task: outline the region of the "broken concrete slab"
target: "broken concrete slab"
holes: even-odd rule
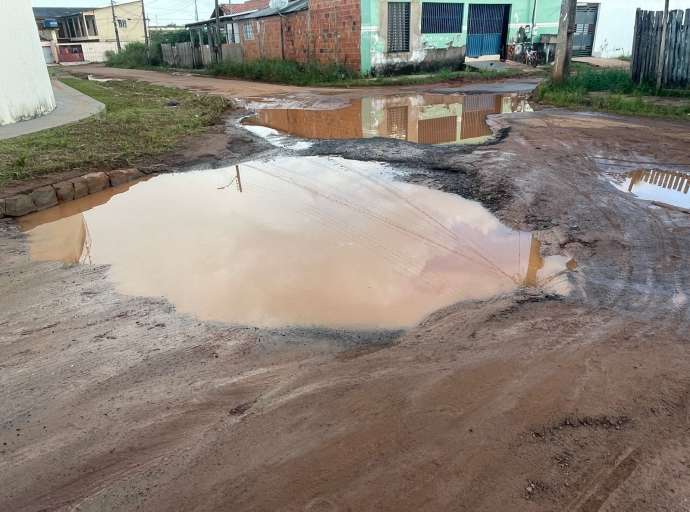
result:
[[[58,201],[55,189],[51,186],[45,186],[36,189],[31,192],[31,199],[38,210],[45,209],[57,205]]]
[[[110,186],[110,181],[108,175],[104,172],[95,172],[87,174],[83,177],[85,179],[88,186],[88,191],[90,194],[104,190]]]
[[[142,177],[145,176],[135,168],[128,168],[126,169],[121,169],[110,171],[107,173],[110,179],[110,184],[113,186],[117,186]]]
[[[14,196],[5,199],[5,215],[10,216],[22,216],[33,212],[37,209],[29,195],[22,194]]]
[[[75,197],[75,190],[74,183],[70,181],[63,181],[65,182],[60,182],[53,185],[59,202],[72,201]]]
[[[78,177],[70,180],[74,188],[74,198],[77,199],[85,196],[89,194],[89,189],[87,181],[84,177]]]

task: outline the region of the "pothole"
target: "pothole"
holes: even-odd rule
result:
[[[486,121],[487,116],[491,114],[532,111],[522,94],[413,94],[393,96],[369,96],[354,100],[348,106],[331,110],[296,108],[258,108],[256,115],[245,119],[243,123],[248,129],[261,136],[268,137],[277,135],[267,129],[305,139],[353,139],[383,137],[423,144],[478,144],[486,142],[493,134]]]
[[[508,228],[480,204],[459,196],[396,180],[396,173],[387,164],[322,157],[282,157],[220,169],[154,176],[129,187],[109,190],[19,219],[20,226],[28,235],[31,258],[36,261],[49,260],[110,265],[109,277],[121,293],[139,296],[163,296],[183,312],[205,319],[265,327],[293,325],[356,329],[410,327],[435,310],[462,300],[485,299],[528,285],[563,291],[568,282],[565,257],[541,257],[539,241],[530,234]]]

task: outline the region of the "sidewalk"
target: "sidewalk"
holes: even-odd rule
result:
[[[7,125],[0,126],[0,140],[12,138],[76,122],[98,114],[105,110],[105,105],[75,90],[56,80],[51,80],[57,104],[56,108],[49,114],[32,119]]]

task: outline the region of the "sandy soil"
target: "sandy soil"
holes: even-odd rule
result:
[[[538,230],[545,254],[568,254],[578,261],[567,299],[527,289],[489,301],[455,304],[403,334],[296,330],[270,331],[198,321],[177,313],[166,301],[117,295],[106,279],[107,268],[28,262],[26,242],[11,219],[0,219],[0,411],[0,510],[25,511],[54,510],[413,511],[690,510],[690,351],[687,255],[690,251],[690,215],[671,208],[655,207],[615,189],[603,177],[605,173],[632,169],[643,163],[688,164],[688,124],[547,110],[532,114],[493,117],[499,137],[495,144],[475,149],[416,146],[392,140],[321,142],[309,152],[386,160],[418,168],[408,179],[477,198],[513,227]]]

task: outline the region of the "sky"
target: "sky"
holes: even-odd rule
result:
[[[194,10],[195,0],[144,0],[146,14],[151,25],[165,25],[171,23],[180,25],[195,21]],[[98,7],[111,5],[109,0],[32,0],[32,7]],[[199,19],[208,19],[214,7],[214,0],[196,0],[199,13]],[[238,0],[220,0],[219,3],[239,3]],[[116,0],[116,3],[125,3],[121,1]]]

